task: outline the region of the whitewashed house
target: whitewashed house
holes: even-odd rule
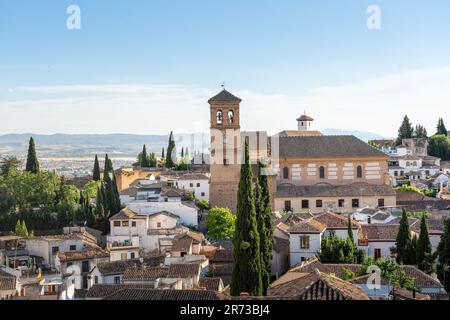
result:
[[[333,235],[340,238],[347,239],[348,235],[348,217],[330,212],[326,212],[300,222],[295,224],[289,229],[290,237],[290,262],[291,266],[303,262],[316,256],[319,251],[320,253],[322,238],[324,237]],[[361,224],[351,219],[351,226],[354,240],[357,240]]]
[[[199,210],[195,203],[190,201],[178,201],[176,202],[133,202],[128,205],[128,208],[137,214],[144,216],[148,216],[156,213],[165,211],[170,213],[179,217],[179,222],[184,225],[191,226],[198,226],[198,214]]]
[[[55,262],[58,252],[69,252],[82,251],[86,243],[92,244],[96,244],[96,240],[95,237],[86,232],[81,233],[73,233],[65,235],[52,235],[28,238],[26,240],[26,247],[30,256],[42,257],[44,264],[48,265],[52,268],[56,268]]]
[[[168,175],[160,174],[160,180],[167,183],[172,185],[179,189],[190,191],[195,193],[195,196],[203,200],[209,201],[209,176],[205,174],[201,173],[184,173],[180,174],[166,174]]]
[[[88,289],[89,285],[89,275],[91,271],[97,264],[109,261],[109,253],[97,246],[93,245],[86,245],[82,250],[76,251],[58,252],[55,261],[56,268],[61,274],[62,278],[68,278],[74,285],[76,289]]]
[[[308,260],[315,257],[318,252],[320,251],[322,238],[326,229],[326,227],[320,223],[312,219],[308,219],[297,224],[290,228],[289,232],[290,234],[290,262],[291,266],[295,265]]]

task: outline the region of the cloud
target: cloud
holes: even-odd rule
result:
[[[145,134],[163,134],[172,130],[176,132],[209,131],[209,109],[207,100],[218,91],[197,86],[162,84],[156,85],[132,84],[130,85],[106,85],[28,86],[13,88],[15,95],[0,96],[0,110],[5,111],[0,121],[1,133],[12,132],[25,132],[48,133],[60,132],[75,133],[100,133],[119,132]],[[434,132],[438,117],[442,117],[449,122],[448,113],[450,97],[450,67],[417,70],[375,78],[360,82],[331,87],[314,88],[302,95],[272,94],[250,90],[228,89],[243,100],[241,107],[241,127],[246,130],[266,130],[273,133],[286,129],[295,129],[297,117],[305,111],[315,119],[314,125],[317,129],[336,128],[374,132],[387,136],[394,136],[404,114],[408,114],[414,123],[420,123],[426,126],[430,133]]]

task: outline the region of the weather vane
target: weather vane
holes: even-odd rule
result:
[[[221,85],[222,88],[225,89],[226,84],[224,81]]]

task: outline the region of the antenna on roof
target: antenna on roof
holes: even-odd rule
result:
[[[224,81],[221,85],[222,89],[225,90],[226,83]]]

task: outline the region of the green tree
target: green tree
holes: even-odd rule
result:
[[[184,147],[182,147],[181,152],[181,158],[185,157],[184,156]]]
[[[13,156],[2,156],[0,160],[0,175],[3,176],[7,176],[10,172],[18,170],[21,165],[21,162],[17,157]]]
[[[93,174],[93,180],[95,181],[99,181],[101,180],[100,169],[98,158],[98,157],[99,156],[95,155],[94,165]]]
[[[274,236],[274,230],[272,216],[272,211],[270,199],[270,192],[268,179],[265,173],[265,167],[260,161],[258,164],[259,169],[255,189],[255,193],[256,211],[258,227],[258,231],[260,238],[261,266],[261,274],[263,290],[263,294],[266,295],[268,289],[271,283],[271,273],[272,255]]]
[[[443,160],[450,160],[450,141],[447,135],[436,135],[429,138],[429,140],[428,153],[433,156],[440,158]]]
[[[414,133],[414,138],[428,138],[428,136],[427,131],[425,127],[419,124],[415,126]]]
[[[260,241],[256,216],[252,171],[249,156],[249,150],[248,141],[246,138],[244,149],[244,162],[241,166],[240,176],[240,180],[238,188],[238,196],[236,228],[233,240],[233,268],[231,286],[231,295],[238,296],[242,293],[245,292],[253,296],[258,296],[262,294],[262,288],[260,258]]]
[[[432,254],[432,249],[427,226],[425,215],[423,215],[421,219],[420,233],[417,244],[416,256],[417,264],[419,269],[427,273],[431,273],[432,269],[432,264],[430,265],[429,261]]]
[[[236,217],[228,208],[216,208],[211,209],[208,214],[206,220],[207,235],[208,239],[213,240],[217,240],[232,239],[235,231]]]
[[[442,118],[439,118],[437,127],[437,131],[436,135],[447,135],[448,133],[448,132],[445,126],[444,122]]]
[[[175,140],[174,142],[173,132],[170,133],[169,141],[168,145],[166,158],[165,165],[168,168],[174,168],[177,162]]]
[[[444,234],[442,235],[437,249],[438,259],[437,271],[439,279],[442,281],[445,288],[447,292],[450,292],[450,217],[444,221]]]
[[[145,168],[150,167],[149,159],[146,148],[146,146],[144,143],[142,151],[139,156],[139,161],[140,167]]]
[[[403,209],[402,216],[400,222],[399,230],[396,239],[396,257],[397,263],[402,264],[409,264],[411,259],[411,246],[412,248],[411,241],[411,234],[407,215],[406,210]]]
[[[405,139],[412,138],[414,133],[414,130],[412,124],[409,119],[407,115],[405,115],[403,119],[402,123],[398,131],[398,136],[396,142],[397,146],[398,145],[402,144],[402,140]]]
[[[163,146],[161,154],[161,158],[165,158],[165,150]]]
[[[22,221],[18,220],[17,221],[14,234],[18,236],[24,237],[28,237],[29,235],[26,225],[25,221],[23,219]]]
[[[38,159],[36,154],[35,143],[32,137],[31,137],[29,141],[29,145],[27,158],[26,167],[26,171],[36,174],[39,172],[39,164]]]
[[[149,166],[152,167],[157,167],[157,158],[155,153],[153,152],[151,153],[150,153],[148,161],[149,162]]]
[[[104,209],[108,216],[116,214],[120,211],[121,207],[120,200],[120,196],[117,187],[116,179],[113,167],[112,161],[108,157],[106,154],[105,159],[105,167],[103,180],[104,182],[104,187],[106,198]]]
[[[348,218],[348,223],[347,230],[348,238],[351,242],[351,243],[355,244],[354,236],[353,232],[352,225],[351,215],[349,213]]]

